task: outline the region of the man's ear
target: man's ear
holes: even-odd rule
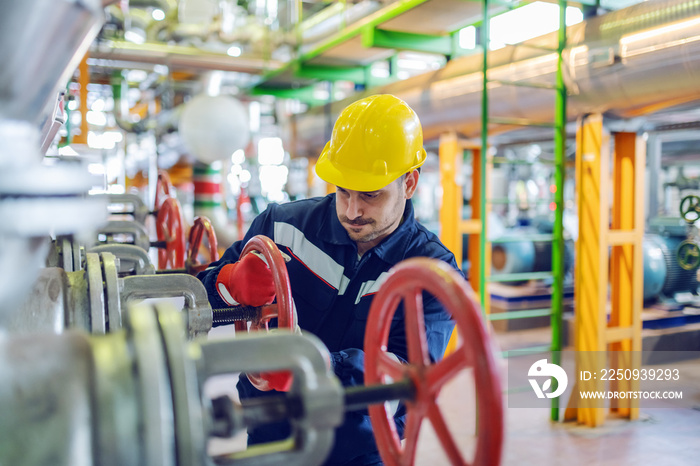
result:
[[[405,198],[410,199],[412,198],[416,190],[419,177],[419,171],[416,169],[406,174],[405,181]]]

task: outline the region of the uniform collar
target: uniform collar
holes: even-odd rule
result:
[[[377,256],[383,260],[390,263],[396,263],[403,259],[413,230],[415,229],[415,222],[414,211],[411,200],[408,200],[404,211],[403,220],[394,232],[393,232],[378,245],[368,252]],[[325,241],[332,244],[356,246],[349,236],[337,217],[335,201],[335,194],[329,194],[327,197],[330,201],[326,210],[325,215],[320,227],[320,231],[325,232],[330,232]]]

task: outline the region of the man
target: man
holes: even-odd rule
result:
[[[252,236],[260,234],[270,237],[291,259],[287,265],[300,328],[319,337],[330,351],[334,371],[344,386],[363,385],[364,358],[363,341],[371,300],[390,268],[408,257],[425,256],[445,260],[458,270],[454,257],[436,237],[415,220],[411,199],[416,190],[420,167],[426,159],[420,123],[415,113],[405,102],[391,95],[373,95],[349,105],[337,119],[332,134],[316,165],[316,174],[337,187],[337,192],[323,197],[270,206],[254,220],[244,239],[233,244],[220,259],[199,276],[208,291],[213,308],[240,304],[258,306],[272,302],[275,293],[270,271],[262,260],[251,253],[240,259],[242,248]],[[326,464],[361,465],[381,464],[366,410],[347,413],[343,425],[336,429],[335,443]],[[425,296],[424,307],[427,338],[431,359],[441,359],[454,325],[435,298]],[[242,398],[265,396],[289,388],[289,377],[271,373],[255,388],[246,377],[242,377],[237,387]],[[405,326],[400,309],[391,326],[388,349],[403,361],[407,360]],[[262,427],[249,432],[249,444],[263,443],[289,436],[288,424]],[[395,416],[398,432],[403,432],[406,410],[400,406]]]

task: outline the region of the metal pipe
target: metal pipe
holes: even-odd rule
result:
[[[282,66],[278,60],[266,60],[262,58],[232,57],[225,54],[208,52],[194,47],[149,43],[139,45],[125,41],[117,40],[94,44],[90,51],[91,58],[167,65],[172,70],[216,70],[255,74],[276,70]]]
[[[103,2],[99,0],[27,0],[20,2],[4,2],[0,15],[0,43],[5,44],[0,50],[0,98],[0,118],[17,119],[37,123],[50,100],[55,98],[59,86],[65,84],[99,31],[103,16]]]
[[[94,394],[91,383],[94,373],[89,342],[85,336],[80,334],[59,335],[41,334],[4,338],[0,337],[0,376],[3,382],[0,386],[0,404],[3,413],[0,417],[0,463],[18,465],[91,465],[95,433],[90,429],[92,417]]]
[[[186,274],[174,274],[170,275],[151,275],[131,276],[120,279],[120,298],[122,309],[126,309],[129,303],[134,301],[152,298],[162,298],[185,297],[185,310],[187,314],[187,322],[188,332],[191,338],[207,332],[212,328],[212,309],[209,303],[207,293],[202,283],[196,277]]]
[[[347,6],[342,3],[334,3],[330,5],[316,15],[300,24],[301,45],[310,46],[320,41],[341,30],[343,24],[347,25],[352,24],[361,19],[379,10],[383,5],[376,1],[364,1],[353,5]]]
[[[120,266],[119,273],[125,273],[133,270],[133,275],[151,275],[155,274],[155,269],[146,250],[136,245],[120,243],[107,243],[91,247],[89,252],[97,253],[108,252],[113,254],[120,259]]]

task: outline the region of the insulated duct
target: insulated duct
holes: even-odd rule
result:
[[[41,115],[49,102],[56,98],[58,86],[67,82],[98,32],[102,22],[104,3],[100,0],[74,0],[70,1],[42,0],[4,2],[0,17],[0,61],[0,119],[12,119],[38,123]]]
[[[312,46],[317,47],[319,41],[326,39],[341,30],[344,24],[352,24],[361,19],[364,18],[377,11],[382,7],[381,3],[376,1],[366,0],[361,2],[349,5],[342,2],[333,3],[313,17],[303,23],[302,24],[301,38],[302,54],[308,51]]]
[[[700,2],[693,0],[651,0],[589,20],[567,28],[568,45],[563,54],[566,84],[569,92],[568,115],[570,119],[589,112],[607,112],[623,118],[635,117],[700,98]],[[444,68],[385,86],[376,87],[325,107],[318,107],[294,117],[295,151],[298,155],[317,156],[329,138],[328,131],[339,112],[351,102],[370,94],[389,93],[401,97],[420,115],[425,139],[433,139],[448,131],[455,131],[468,137],[477,136],[481,130],[482,54],[476,54],[451,60]],[[554,84],[556,75],[557,54],[541,49],[557,49],[557,32],[516,45],[489,52],[489,78],[493,80]],[[537,89],[492,83],[489,92],[489,108],[491,117],[525,118],[537,121],[554,121],[554,91],[547,89]]]

